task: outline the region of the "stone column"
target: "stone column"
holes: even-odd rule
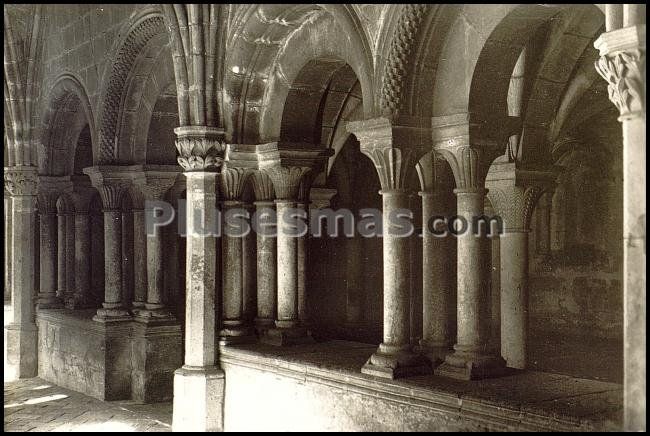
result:
[[[252,326],[257,312],[256,294],[257,294],[257,282],[256,278],[257,274],[257,240],[256,235],[252,229],[243,237],[242,251],[243,249],[243,318],[247,326]],[[249,202],[243,203],[243,209],[248,212],[249,217],[252,217],[255,211],[255,205]],[[245,221],[250,225],[250,218]]]
[[[645,104],[646,82],[645,60],[646,52],[645,17],[645,5],[625,4],[623,8],[623,28],[618,28],[621,23],[608,22],[608,31],[600,36],[594,44],[602,56],[595,66],[601,76],[607,80],[610,100],[619,108],[623,132],[624,223],[623,228],[624,266],[624,430],[629,431],[646,431],[646,229],[646,111]],[[608,5],[609,9],[622,5]]]
[[[72,199],[74,206],[74,245],[75,285],[74,292],[71,299],[66,301],[66,306],[71,309],[77,309],[89,307],[92,303],[91,290],[91,253],[92,249],[91,242],[91,223],[89,210],[93,190],[89,188],[76,188],[72,195]]]
[[[5,281],[4,300],[6,302],[11,300],[12,280],[11,270],[12,260],[12,251],[11,236],[13,232],[12,225],[12,199],[11,195],[7,190],[5,185],[4,192],[5,220],[5,237],[4,241],[5,257],[4,269],[5,273]]]
[[[60,193],[53,191],[43,191],[38,193],[38,206],[39,210],[40,234],[40,285],[37,305],[38,309],[60,308],[62,304],[61,300],[57,297],[58,267],[58,254],[57,245],[58,240],[57,223],[57,214],[56,203]],[[65,261],[60,264],[62,267],[61,287],[65,288]],[[60,241],[64,243],[64,238]]]
[[[501,354],[509,367],[524,369],[527,365],[528,320],[528,239],[532,214],[537,201],[546,188],[553,185],[554,174],[537,171],[529,171],[517,169],[518,163],[499,158],[493,163],[488,173],[486,184],[489,190],[489,196],[496,213],[501,217],[503,224],[503,233],[499,236],[500,252],[500,321]]]
[[[76,286],[75,252],[75,226],[74,203],[70,202],[65,218],[66,228],[65,238],[66,264],[66,291],[64,303],[68,307],[70,306],[68,302],[74,298]]]
[[[57,250],[57,291],[56,293],[58,298],[65,302],[70,295],[67,285],[67,276],[66,272],[67,260],[66,216],[70,213],[68,203],[63,197],[59,197],[56,207],[57,207],[57,227],[58,231]]]
[[[218,256],[215,233],[217,222],[217,171],[222,165],[225,148],[222,129],[199,126],[185,126],[174,129],[177,136],[176,145],[180,154],[178,161],[185,171],[187,191],[186,212],[187,237],[186,260],[185,364],[174,373],[173,430],[197,429],[212,430],[223,428],[224,373],[218,366],[216,336],[216,313],[222,310],[216,299],[217,279],[215,272]]]
[[[11,196],[12,232],[6,237],[10,239],[12,255],[10,267],[12,280],[11,296],[13,313],[13,321],[5,326],[6,361],[5,366],[5,381],[37,376],[37,329],[34,319],[34,230],[36,213],[35,207],[38,179],[36,167],[26,166],[5,167],[4,172],[5,187]]]
[[[163,260],[164,255],[162,226],[145,226],[137,228],[136,233],[144,231],[146,238],[146,256],[147,288],[146,301],[143,309],[137,309],[136,320],[145,323],[166,321],[174,321],[174,317],[164,305],[164,283]],[[156,202],[161,202],[165,194],[174,184],[178,173],[173,166],[169,171],[163,171],[159,168],[151,170],[147,169],[134,176],[134,182],[144,197],[145,217],[145,225],[148,219],[153,222],[156,205]]]
[[[393,126],[388,119],[379,119],[348,123],[348,130],[356,135],[361,144],[360,151],[371,159],[379,175],[383,207],[382,222],[383,266],[383,340],[376,351],[361,369],[362,373],[393,379],[410,375],[430,373],[431,369],[426,359],[412,350],[410,339],[410,235],[401,233],[395,214],[401,212],[410,211],[409,196],[411,192],[406,188],[409,172],[413,170],[420,156],[424,154],[418,145],[426,138],[420,136],[425,130]],[[397,148],[396,143],[404,144],[404,148]]]
[[[422,291],[423,313],[422,338],[420,342],[420,351],[435,365],[439,365],[450,351],[453,344],[452,329],[455,289],[452,272],[454,267],[453,242],[444,221],[453,215],[449,202],[451,188],[444,176],[442,165],[448,165],[429,153],[420,160],[416,168],[420,179],[420,184],[423,190],[419,193],[422,199],[422,236],[423,240],[422,253]]]
[[[491,322],[489,347],[496,352],[500,353],[501,345],[501,331],[500,304],[501,286],[500,271],[501,267],[500,262],[500,235],[498,231],[490,232],[488,235],[489,242],[488,247],[490,261],[489,265],[490,269],[490,315]],[[490,220],[497,215],[489,199],[488,193],[488,200],[485,204],[484,212],[486,217]]]
[[[222,261],[223,316],[222,321],[223,327],[220,333],[220,344],[226,344],[245,341],[249,341],[253,338],[251,328],[244,320],[244,256],[243,245],[244,237],[236,222],[244,219],[240,215],[243,210],[242,196],[245,183],[250,175],[250,171],[242,168],[229,167],[222,170],[219,184],[222,198],[222,227],[223,231],[222,242]]]
[[[132,202],[133,226],[133,248],[134,270],[134,292],[132,306],[135,315],[140,310],[144,308],[147,297],[148,284],[147,275],[147,238],[145,224],[145,211],[144,207],[145,199],[141,191],[137,187],[131,192]]]
[[[134,298],[134,242],[134,232],[132,206],[131,195],[132,187],[125,189],[121,206],[122,216],[121,254],[122,256],[122,303],[124,308],[130,311],[132,308],[132,302]]]
[[[483,216],[486,191],[484,187],[485,174],[491,158],[485,150],[469,145],[469,118],[467,113],[436,118],[432,120],[435,149],[449,162],[455,177],[458,221],[468,225],[457,234],[457,340],[452,354],[447,355],[443,364],[436,368],[435,374],[466,380],[479,379],[502,374],[505,364],[502,358],[493,354],[489,346],[490,331],[489,306],[489,295],[487,263],[483,257],[486,253],[486,231],[478,232],[473,224],[477,218]]]
[[[276,231],[270,227],[275,227],[276,222],[273,184],[269,176],[261,171],[257,171],[252,174],[251,180],[255,195],[255,206],[259,227],[256,232],[257,246],[257,312],[255,320],[256,329],[260,335],[264,335],[266,331],[274,326],[276,316],[277,282],[277,265],[276,256],[277,246]]]
[[[307,290],[306,286],[307,278],[308,252],[308,245],[309,231],[306,234],[297,238],[297,256],[298,260],[297,267],[298,304],[298,317],[302,325],[308,328],[309,326],[309,319],[307,305]],[[309,201],[302,198],[296,203],[297,209],[303,211],[306,217],[306,222],[309,227]]]
[[[536,237],[536,253],[543,255],[547,255],[550,253],[551,243],[551,203],[553,192],[549,191],[542,194],[539,200],[537,208],[538,214]]]
[[[99,192],[102,202],[104,226],[104,301],[92,320],[100,322],[126,321],[132,318],[126,309],[123,300],[123,291],[122,226],[122,209],[123,195],[130,185],[130,172],[128,167],[107,166],[85,167],[84,172],[90,177],[93,185]]]

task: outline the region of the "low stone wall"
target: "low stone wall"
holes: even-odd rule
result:
[[[358,373],[364,354],[371,353],[374,348],[358,348],[354,349],[317,344],[305,352],[297,350],[279,352],[252,345],[222,348],[220,362],[226,374],[224,412],[224,431],[563,431],[610,430],[620,428],[617,418],[622,408],[622,386],[549,374],[532,372],[478,382],[457,382],[434,376],[413,377],[401,380],[380,380]]]
[[[39,377],[63,387],[89,395],[102,400],[121,400],[130,399],[141,402],[169,401],[173,394],[173,371],[182,365],[182,342],[180,325],[149,326],[134,322],[101,323],[93,321],[94,310],[71,311],[66,309],[37,311],[36,319],[39,332],[38,355],[38,371]]]

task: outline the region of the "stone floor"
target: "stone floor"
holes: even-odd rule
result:
[[[104,402],[82,394],[59,387],[38,378],[34,378],[4,383],[4,431],[32,431],[36,432],[49,431],[101,432],[106,431],[124,432],[137,431],[149,431],[164,432],[171,431],[172,403],[164,403],[144,405],[129,402]]]

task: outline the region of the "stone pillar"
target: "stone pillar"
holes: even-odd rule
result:
[[[174,129],[177,136],[176,145],[180,154],[178,161],[185,171],[187,191],[186,212],[187,237],[186,262],[186,300],[184,365],[174,373],[173,430],[190,430],[215,431],[223,428],[224,373],[218,366],[216,336],[216,313],[222,310],[216,299],[217,281],[215,270],[218,261],[217,240],[215,233],[217,222],[217,171],[222,165],[225,148],[222,129],[199,126],[185,126]]]
[[[144,308],[147,297],[148,284],[147,277],[147,239],[145,223],[144,197],[138,188],[132,190],[133,237],[134,283],[134,292],[132,304],[133,312],[137,314],[138,311]]]
[[[553,184],[554,174],[537,171],[528,171],[517,168],[518,163],[499,158],[493,163],[488,173],[486,184],[489,190],[489,197],[496,213],[501,217],[503,224],[503,233],[499,236],[500,252],[500,322],[501,354],[509,367],[523,369],[527,367],[528,317],[528,239],[532,213],[541,194]]]
[[[496,352],[500,353],[501,345],[501,320],[500,315],[501,311],[500,306],[501,297],[500,260],[500,236],[498,231],[490,231],[488,235],[489,242],[488,247],[490,261],[489,265],[490,269],[490,318],[491,322],[489,347]],[[497,215],[491,203],[488,198],[484,209],[485,215],[490,220]]]
[[[122,220],[121,251],[122,261],[122,299],[123,309],[132,310],[132,302],[134,298],[134,243],[134,232],[132,206],[131,193],[132,189],[130,187],[124,190],[122,205],[121,204]]]
[[[65,238],[66,264],[66,291],[64,303],[69,307],[69,303],[74,297],[76,286],[75,252],[75,224],[74,203],[70,202],[65,218],[66,228]]]
[[[387,118],[348,123],[348,130],[355,134],[361,143],[360,151],[371,159],[379,175],[383,207],[382,222],[383,266],[383,340],[376,351],[361,369],[362,373],[393,379],[410,375],[431,373],[431,368],[426,359],[413,351],[410,340],[410,235],[399,233],[395,214],[410,210],[409,197],[411,193],[406,187],[409,173],[414,169],[416,163],[424,152],[419,144],[423,144],[427,139],[423,136],[427,130],[392,125]],[[397,148],[397,144],[403,144],[405,148]]]
[[[257,240],[256,235],[252,229],[244,235],[242,247],[243,253],[243,318],[247,326],[252,326],[257,312],[257,305],[256,301],[257,289],[257,282],[256,278],[257,274]],[[243,209],[248,212],[249,217],[252,217],[255,211],[255,206],[251,203],[247,202],[243,204]],[[250,218],[245,222],[251,223]]]
[[[295,234],[295,223],[292,217],[296,211],[300,184],[304,176],[310,171],[310,167],[304,166],[287,166],[285,167],[275,167],[265,170],[272,180],[276,196],[277,224],[277,315],[274,328],[268,330],[262,340],[266,343],[283,346],[309,342],[313,341],[305,326],[301,325],[299,317],[298,274],[298,239],[299,235]]]
[[[432,120],[435,149],[447,159],[454,174],[456,185],[454,192],[457,198],[457,216],[468,225],[457,236],[457,340],[452,354],[447,355],[443,364],[436,368],[435,374],[466,380],[480,379],[502,374],[505,364],[502,358],[493,354],[489,346],[490,331],[489,288],[487,264],[485,260],[487,239],[485,229],[479,233],[473,224],[476,218],[483,216],[486,191],[484,187],[485,173],[492,156],[477,147],[469,145],[469,118],[467,113],[436,118]]]
[[[63,267],[61,280],[62,292],[65,292],[65,262],[62,260],[60,264],[57,262],[58,256],[57,244],[58,240],[56,203],[60,194],[55,191],[43,191],[38,194],[38,206],[39,210],[40,234],[40,283],[37,308],[41,309],[58,308],[62,307],[62,302],[57,296],[58,268],[59,266]],[[62,237],[61,242],[66,241]]]
[[[5,225],[4,251],[5,257],[4,261],[5,281],[4,300],[6,302],[11,300],[12,284],[11,266],[12,264],[12,251],[11,236],[13,232],[12,225],[12,199],[11,195],[7,190],[6,185],[4,189]]]
[[[90,177],[93,185],[99,192],[102,202],[104,226],[104,301],[92,320],[100,322],[126,321],[132,319],[125,307],[123,297],[122,219],[122,204],[124,195],[131,183],[131,172],[128,167],[106,166],[86,167],[83,172]]]
[[[65,302],[70,295],[67,285],[67,276],[66,272],[67,260],[66,229],[67,231],[66,220],[66,216],[70,213],[69,206],[63,197],[59,197],[56,205],[57,209],[58,238],[57,243],[57,289],[56,293],[58,298]]]
[[[452,272],[454,267],[453,242],[447,231],[445,220],[450,218],[453,214],[449,200],[451,189],[441,166],[447,165],[429,152],[418,163],[417,168],[422,190],[419,194],[422,199],[422,236],[423,240],[422,253],[422,315],[423,319],[421,339],[419,349],[435,366],[441,363],[450,351],[453,344],[452,330],[455,289]]]
[[[543,255],[547,255],[550,253],[551,241],[551,203],[553,192],[545,192],[540,197],[537,208],[538,214],[536,233],[536,253]]]
[[[274,194],[273,184],[269,176],[261,171],[257,171],[252,175],[251,180],[255,195],[255,205],[259,228],[256,232],[257,246],[257,312],[255,320],[256,329],[260,335],[264,335],[267,330],[273,327],[276,317],[277,287],[277,263],[276,259],[277,245],[276,232],[269,228],[276,225]]]
[[[301,324],[307,328],[309,327],[309,320],[307,304],[307,289],[306,285],[307,279],[308,252],[309,232],[306,232],[305,234],[297,238],[297,276],[298,298],[298,317]],[[309,201],[302,198],[296,203],[297,209],[302,210],[306,217],[306,222],[309,227]]]
[[[223,231],[222,242],[222,263],[223,315],[222,319],[223,327],[220,332],[220,344],[226,344],[245,341],[249,341],[253,338],[251,329],[244,319],[244,255],[243,246],[244,236],[236,222],[242,220],[243,202],[241,201],[245,184],[251,172],[247,169],[230,167],[222,170],[220,181],[220,189],[223,200],[222,205],[222,227]]]
[[[163,298],[164,294],[164,284],[163,259],[164,255],[163,242],[163,232],[161,226],[149,226],[137,227],[136,233],[145,232],[146,240],[146,250],[147,292],[144,307],[136,310],[136,321],[147,323],[151,322],[174,321],[174,317],[165,306]],[[148,219],[153,221],[156,207],[155,202],[161,202],[166,192],[173,186],[178,173],[174,166],[168,171],[163,171],[162,168],[147,169],[135,175],[134,182],[143,195],[145,211],[145,225]]]
[[[646,53],[645,18],[645,5],[623,5],[623,29],[609,23],[608,32],[601,35],[594,44],[601,56],[595,67],[601,76],[607,80],[610,100],[619,108],[623,132],[623,147],[624,213],[623,217],[624,277],[624,430],[629,431],[646,431],[646,229],[646,113],[645,102],[646,84],[645,57]]]
[[[12,280],[11,296],[13,312],[13,321],[5,326],[6,361],[5,366],[5,381],[37,376],[37,329],[34,319],[34,230],[36,213],[35,207],[38,179],[36,167],[26,166],[15,166],[5,167],[4,172],[5,187],[11,196],[12,228],[12,233],[6,236],[10,239],[12,255],[10,267]]]
[[[77,309],[90,307],[92,303],[91,288],[91,254],[92,250],[91,237],[90,201],[92,196],[93,190],[89,188],[84,189],[75,187],[75,190],[72,195],[72,199],[74,206],[74,245],[75,285],[74,292],[71,299],[66,301],[66,306],[71,309]]]

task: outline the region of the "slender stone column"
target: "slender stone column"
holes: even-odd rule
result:
[[[550,253],[551,241],[551,202],[553,194],[552,191],[543,193],[538,203],[537,209],[539,218],[537,222],[536,241],[536,253],[543,255],[547,255]]]
[[[132,308],[132,302],[134,298],[134,247],[133,243],[134,239],[134,232],[132,206],[131,196],[132,186],[125,190],[121,207],[122,215],[121,255],[122,257],[122,303],[124,308],[130,311]]]
[[[92,190],[87,188],[83,189],[75,187],[75,191],[72,195],[72,199],[74,206],[74,244],[75,280],[75,287],[73,295],[71,299],[66,301],[66,306],[71,309],[78,309],[88,307],[92,304],[91,289],[91,262],[90,260],[92,247],[91,244],[91,223],[89,211]]]
[[[133,228],[134,289],[132,307],[135,314],[140,310],[144,308],[147,297],[148,284],[147,277],[147,241],[145,223],[145,213],[144,206],[145,198],[137,187],[131,191],[132,202]]]
[[[276,231],[270,227],[275,227],[276,221],[273,184],[269,176],[263,172],[257,171],[252,174],[251,180],[256,199],[255,204],[259,227],[256,231],[257,247],[257,314],[255,320],[255,325],[259,334],[263,335],[268,329],[273,327],[276,317],[277,281],[277,265],[276,256],[277,246]]]
[[[256,303],[257,286],[256,282],[257,270],[257,241],[256,234],[251,230],[244,235],[242,247],[243,253],[243,318],[246,325],[252,326],[257,312]],[[254,204],[247,202],[243,204],[243,209],[247,211],[251,218],[254,214],[255,208]],[[250,225],[250,219],[245,221]]]
[[[360,140],[360,151],[371,159],[379,175],[383,207],[382,222],[383,266],[383,340],[376,351],[361,369],[362,373],[393,379],[410,375],[431,373],[431,367],[426,359],[413,351],[410,341],[410,235],[403,232],[397,219],[397,213],[411,212],[409,198],[412,193],[406,187],[409,173],[414,169],[415,164],[425,152],[419,144],[426,142],[426,129],[393,126],[387,118],[378,119],[348,123],[347,128]],[[405,144],[405,148],[397,148],[395,142]],[[411,214],[410,224],[413,218]]]
[[[131,171],[128,167],[106,166],[86,167],[83,172],[90,177],[93,185],[99,192],[102,201],[104,228],[104,301],[92,320],[100,322],[125,321],[132,319],[129,313],[125,308],[123,297],[123,291],[122,226],[122,211],[123,195],[131,184],[130,175]]]
[[[243,210],[243,204],[241,200],[245,183],[250,175],[250,171],[242,168],[226,168],[222,170],[220,180],[220,189],[223,200],[222,215],[223,228],[222,245],[222,261],[223,316],[222,321],[223,327],[220,333],[220,344],[226,344],[252,340],[252,329],[244,320],[244,255],[243,246],[244,236],[238,226],[237,221],[244,219],[240,215]]]
[[[431,362],[434,366],[439,365],[450,351],[453,344],[452,329],[455,287],[452,271],[454,267],[453,244],[445,223],[453,214],[450,203],[451,189],[448,179],[449,175],[443,168],[446,163],[433,155],[433,153],[428,153],[418,163],[416,167],[423,191],[418,192],[422,199],[422,236],[423,240],[422,253],[422,287],[423,314],[422,336],[419,349]]]
[[[66,272],[67,260],[66,232],[67,228],[66,223],[66,215],[70,212],[67,210],[69,206],[62,196],[58,198],[57,205],[58,239],[57,244],[57,263],[58,267],[57,272],[57,297],[65,302],[70,295],[70,292],[67,288],[67,276]]]
[[[528,321],[528,240],[532,213],[539,198],[547,187],[552,186],[555,174],[517,169],[518,163],[497,159],[492,165],[488,173],[486,185],[489,189],[490,200],[496,212],[502,219],[504,232],[500,236],[500,321],[501,354],[509,367],[524,369],[527,365]]]
[[[262,340],[266,343],[277,345],[289,345],[313,341],[305,327],[300,323],[298,307],[298,237],[295,233],[295,222],[291,215],[296,212],[299,186],[304,176],[310,171],[310,167],[298,166],[291,166],[287,167],[276,167],[266,170],[273,183],[277,199],[275,200],[277,216],[277,315],[274,328],[268,330]]]
[[[646,187],[646,109],[645,105],[646,83],[646,64],[645,5],[627,5],[623,6],[623,25],[628,26],[619,29],[615,20],[608,20],[608,32],[601,35],[594,44],[602,56],[595,66],[601,76],[607,80],[610,100],[619,108],[623,132],[623,157],[624,203],[623,228],[624,262],[624,430],[629,431],[646,431]]]
[[[4,237],[5,245],[5,260],[4,267],[5,275],[5,285],[4,296],[5,302],[11,300],[12,284],[12,276],[11,272],[12,258],[12,250],[11,235],[13,234],[12,221],[12,198],[5,185],[4,192],[5,220],[5,239]]]
[[[174,373],[173,430],[199,429],[205,431],[223,429],[224,372],[218,367],[216,336],[216,313],[222,310],[216,298],[217,283],[216,266],[219,261],[215,231],[217,224],[217,171],[222,165],[225,148],[223,141],[223,130],[202,126],[185,126],[174,129],[177,136],[176,146],[180,154],[178,161],[185,171],[187,191],[186,212],[186,300],[184,365]]]
[[[165,306],[163,298],[164,293],[163,248],[162,227],[157,225],[145,226],[137,228],[137,232],[145,231],[146,238],[146,249],[147,293],[144,309],[137,309],[136,320],[142,322],[174,321],[174,317]],[[135,176],[134,181],[144,197],[145,221],[149,220],[153,222],[156,211],[156,202],[161,202],[166,192],[174,185],[178,173],[173,166],[169,171],[162,171],[158,168],[154,170],[146,169]]]
[[[490,311],[491,317],[490,338],[489,347],[496,352],[500,353],[501,345],[501,314],[500,304],[501,299],[500,258],[500,236],[498,231],[492,232],[491,230],[488,236],[489,241],[490,277]],[[496,213],[490,201],[485,203],[485,214],[490,220],[495,217]]]
[[[58,236],[57,227],[56,202],[59,196],[58,192],[47,191],[39,193],[38,198],[40,230],[40,285],[37,309],[59,308],[63,306],[57,295],[57,281],[58,277],[57,248]],[[63,292],[65,291],[65,262],[61,262],[63,277],[61,277]],[[60,242],[65,242],[64,237]]]
[[[5,381],[37,376],[37,329],[34,319],[34,230],[36,213],[35,207],[38,179],[36,167],[26,166],[16,166],[4,168],[4,179],[5,187],[11,196],[12,232],[6,237],[10,239],[12,255],[10,267],[12,280],[11,295],[13,314],[13,321],[5,326],[6,355],[5,370]]]
[[[458,220],[453,224],[457,226],[463,223],[467,226],[457,230],[457,340],[452,354],[447,355],[444,362],[434,370],[437,375],[467,380],[479,379],[502,374],[505,366],[504,360],[493,353],[489,346],[490,332],[490,294],[487,263],[484,258],[487,246],[486,229],[479,231],[474,224],[478,218],[483,216],[486,191],[484,187],[485,174],[491,158],[487,153],[476,147],[469,145],[469,125],[467,113],[433,119],[434,148],[447,159],[453,171],[456,183],[457,211]]]
[[[308,250],[309,231],[306,234],[297,238],[297,275],[298,297],[298,317],[302,325],[309,328],[309,319],[307,303],[307,288],[306,284],[307,280]],[[297,209],[303,211],[306,217],[306,222],[309,226],[309,201],[301,200],[297,201],[296,205]]]

